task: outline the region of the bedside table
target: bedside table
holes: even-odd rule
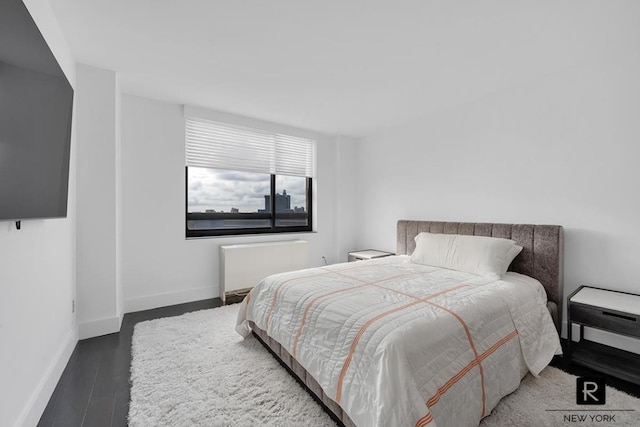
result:
[[[640,295],[614,291],[585,286],[581,287],[568,297],[567,326],[568,335],[567,354],[568,360],[636,384],[640,384],[640,355],[583,339],[584,326],[631,337],[640,338]],[[579,343],[572,342],[572,326],[574,322],[580,326]]]
[[[353,251],[348,253],[348,262],[349,262],[379,258],[395,255],[394,253],[370,249],[365,250]]]

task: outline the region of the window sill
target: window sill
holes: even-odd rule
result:
[[[218,235],[204,236],[186,236],[184,240],[191,240],[214,239],[244,238],[251,237],[272,237],[292,235],[299,236],[303,234],[317,234],[317,230],[313,230],[311,231],[287,231],[272,233],[257,233],[235,234]]]

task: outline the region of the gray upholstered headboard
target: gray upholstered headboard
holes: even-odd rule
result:
[[[421,232],[487,236],[511,239],[524,248],[510,265],[509,270],[530,276],[541,282],[547,293],[548,307],[559,332],[562,319],[563,301],[563,226],[550,225],[473,223],[400,220],[397,224],[397,255],[410,255],[415,249],[415,236]]]

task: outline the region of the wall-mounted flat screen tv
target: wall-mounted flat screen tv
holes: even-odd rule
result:
[[[58,218],[67,216],[70,147],[73,100],[73,89],[22,0],[0,0],[0,220],[18,220],[42,218]]]

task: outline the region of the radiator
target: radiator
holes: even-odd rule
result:
[[[220,297],[225,303],[229,300],[244,296],[250,289],[268,275],[302,269],[309,267],[309,246],[307,241],[297,240],[293,241],[287,241],[226,245],[220,245]]]

